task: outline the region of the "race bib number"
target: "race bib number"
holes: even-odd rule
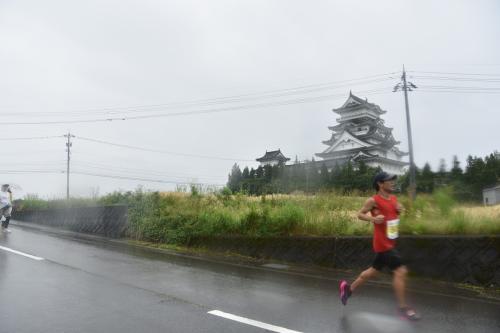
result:
[[[398,230],[399,224],[399,219],[395,219],[393,220],[388,220],[387,223],[387,237],[390,239],[394,239],[398,238],[399,234]]]

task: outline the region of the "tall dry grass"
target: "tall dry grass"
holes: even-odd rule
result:
[[[373,227],[371,224],[357,219],[357,213],[367,198],[360,196],[346,196],[333,193],[321,193],[313,195],[296,194],[292,195],[270,195],[258,197],[247,196],[240,194],[232,195],[225,192],[208,194],[175,192],[159,193],[140,191],[135,192],[113,193],[100,199],[100,203],[107,204],[123,203],[129,205],[129,216],[131,237],[143,240],[181,244],[186,243],[193,237],[205,236],[242,235],[259,237],[300,235],[331,236],[370,235]],[[401,234],[413,235],[478,234],[500,234],[500,206],[489,207],[462,205],[455,202],[447,190],[440,190],[431,195],[419,195],[413,204],[404,195],[399,198],[401,203],[407,208],[401,217]],[[38,200],[31,200],[34,206],[42,207],[49,206]]]

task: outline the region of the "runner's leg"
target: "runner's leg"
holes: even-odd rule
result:
[[[350,287],[352,292],[353,291],[370,279],[374,278],[378,273],[378,272],[375,268],[371,267],[361,273],[356,280],[352,283]]]
[[[399,307],[403,308],[407,307],[405,294],[406,282],[407,273],[408,273],[407,269],[405,266],[401,266],[393,271],[393,285],[398,303]]]

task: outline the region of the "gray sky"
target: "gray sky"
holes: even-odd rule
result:
[[[2,1],[0,5],[0,138],[59,136],[69,131],[74,135],[72,168],[78,172],[165,180],[225,183],[234,159],[253,160],[268,150],[280,148],[290,158],[308,159],[325,148],[321,141],[331,137],[327,126],[335,124],[336,115],[330,111],[344,102],[350,90],[389,111],[384,118],[405,151],[407,146],[403,95],[390,89],[398,82],[403,63],[409,71],[494,74],[498,76],[409,72],[410,80],[418,86],[434,86],[426,91],[423,87],[410,95],[416,162],[420,167],[428,160],[435,169],[441,157],[449,164],[454,153],[463,161],[468,154],[482,156],[500,149],[499,113],[500,97],[500,1],[485,1],[290,1],[255,0],[249,1],[148,1]],[[8,174],[4,171],[65,171],[65,148],[64,137],[24,141],[0,141],[2,148],[1,182],[16,183],[23,189],[16,194],[37,193],[45,197],[62,197],[65,193],[65,174]],[[129,190],[141,184],[150,189],[171,190],[176,186],[136,180],[109,179],[75,174],[72,178],[72,194],[86,197],[98,189],[101,194],[120,189]],[[165,151],[226,158],[230,160],[198,158],[133,150],[82,140],[77,136]],[[139,116],[154,114],[154,118],[82,123],[46,124],[51,121],[95,120]],[[478,87],[464,91],[436,92],[436,86]],[[205,101],[229,96],[240,96],[232,100]],[[239,161],[240,166],[257,166],[256,162]],[[195,112],[190,115],[165,116],[165,114]],[[371,79],[346,81],[379,74]],[[36,125],[14,124],[25,122],[42,122]],[[309,85],[309,89],[284,90]],[[205,110],[216,110],[224,112],[197,113]],[[260,95],[276,91],[278,96]]]

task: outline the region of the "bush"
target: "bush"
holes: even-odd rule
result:
[[[456,204],[453,198],[452,189],[448,188],[443,188],[434,192],[433,197],[434,201],[439,209],[440,212],[442,216],[446,217],[450,216],[450,214],[452,210]]]
[[[296,229],[304,220],[305,216],[304,210],[302,208],[292,204],[288,203],[280,207],[278,207],[270,213],[268,224],[269,222],[268,234],[285,235],[291,235]]]
[[[341,236],[342,235],[346,235],[350,225],[352,221],[351,217],[348,215],[346,211],[338,209],[337,209],[333,211],[332,222],[331,220],[332,226],[332,233],[335,235]]]
[[[231,211],[227,210],[210,210],[205,212],[200,213],[197,226],[198,228],[197,234],[205,236],[218,235],[238,234],[241,229],[241,224],[238,218]]]
[[[454,212],[451,216],[449,227],[449,232],[452,234],[463,234],[466,230],[467,224],[467,220],[464,212],[462,211],[456,211],[458,212]]]
[[[203,237],[235,235],[264,237],[269,236],[308,235],[326,236],[371,235],[373,226],[369,223],[357,219],[356,213],[367,198],[355,196],[342,196],[335,193],[321,193],[314,195],[268,195],[259,197],[249,196],[239,193],[232,195],[228,190],[211,194],[196,192],[189,193],[185,192],[162,193],[145,191],[140,188],[132,192],[115,192],[100,198],[97,204],[124,204],[128,205],[129,227],[128,236],[140,240],[178,244],[188,244],[193,237]],[[412,205],[406,196],[400,197],[400,201],[408,208],[406,212],[401,218],[400,234],[498,234],[500,234],[500,209],[484,207],[471,207],[463,206],[457,208],[448,188],[436,191],[433,195],[419,195]],[[23,201],[24,206],[39,209],[59,207],[69,204],[64,200],[42,200],[35,196],[29,196]],[[93,200],[77,199],[69,203],[73,205],[87,205],[96,204]]]
[[[244,215],[241,221],[241,231],[240,229],[241,234],[247,234],[249,235],[258,234],[262,224],[263,224],[263,214],[257,208],[252,206],[248,212]]]

